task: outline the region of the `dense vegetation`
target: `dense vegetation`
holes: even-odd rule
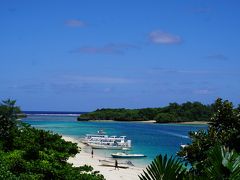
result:
[[[213,116],[209,119],[210,123],[207,130],[200,130],[196,132],[190,132],[191,144],[189,144],[178,152],[179,158],[175,158],[159,155],[155,159],[139,177],[142,180],[162,179],[163,180],[172,179],[207,179],[232,180],[240,180],[240,107],[234,108],[232,103],[218,98],[215,103],[210,107],[213,112]],[[92,167],[87,166],[79,167],[74,167],[66,162],[69,157],[74,155],[79,152],[77,145],[73,143],[64,141],[58,134],[54,134],[46,131],[33,128],[28,125],[16,120],[20,109],[19,107],[15,107],[15,101],[6,100],[0,106],[0,179],[26,180],[35,179],[97,179],[104,179],[103,176],[93,171]],[[148,116],[153,115],[152,111]]]
[[[208,121],[210,118],[212,114],[213,110],[213,105],[204,105],[199,102],[187,102],[182,104],[174,103],[170,103],[168,106],[160,108],[155,108],[133,109],[99,109],[93,112],[88,113],[80,115],[78,118],[79,121],[84,120],[105,120],[128,121],[138,121],[155,120],[159,123],[170,122],[196,121]]]
[[[167,156],[162,157],[162,155],[157,156],[154,161],[153,161],[139,178],[142,180],[159,179],[165,180],[170,179],[198,179],[239,180],[240,178],[240,111],[240,107],[234,109],[232,103],[228,101],[223,101],[218,98],[213,106],[214,114],[210,120],[210,124],[207,131],[200,130],[196,132],[190,132],[190,136],[192,143],[183,148],[178,154],[182,159],[172,158],[168,159]],[[186,168],[189,163],[191,168]]]
[[[60,135],[30,127],[30,126],[19,121],[17,121],[17,115],[20,111],[20,107],[15,107],[15,101],[6,100],[0,106],[0,179],[23,180],[50,179],[86,179],[99,180],[104,179],[102,175],[98,174],[98,172],[94,172],[91,166],[74,167],[70,164],[66,162],[69,157],[74,155],[79,152],[77,145],[73,143],[64,141]]]

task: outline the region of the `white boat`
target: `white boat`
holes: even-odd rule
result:
[[[99,141],[103,138],[108,138],[108,135],[104,135],[94,134],[87,134],[81,141],[82,143],[87,144],[92,142],[96,142],[94,141],[98,142]]]
[[[188,146],[187,144],[182,144],[180,145],[182,149],[183,148],[184,148]]]
[[[100,131],[99,129],[97,133],[100,135],[105,135],[107,133],[102,129],[100,129]]]
[[[130,154],[123,152],[119,152],[111,154],[112,157],[115,158],[138,158],[147,157],[143,154]]]
[[[88,145],[92,147],[92,148],[103,149],[130,149],[131,147],[131,140],[127,140],[124,138],[113,138],[109,137],[111,138],[101,138],[101,139],[96,141],[92,141],[88,142]]]
[[[116,145],[106,144],[90,143],[88,145],[92,147],[94,149],[102,149],[117,150],[130,150],[130,148],[127,148],[120,145]]]
[[[102,130],[100,130],[96,133],[98,134],[85,134],[87,135],[83,138],[81,140],[82,143],[87,144],[92,142],[99,141],[103,138],[108,138],[108,134],[107,136],[106,133]]]
[[[119,149],[119,150],[124,148],[126,149],[130,149],[131,147],[131,140],[126,140],[126,136],[119,136],[121,137],[113,136],[109,136],[105,134],[101,134],[97,133],[99,134],[87,134],[83,140],[81,141],[84,143],[92,147],[92,148],[99,149]]]

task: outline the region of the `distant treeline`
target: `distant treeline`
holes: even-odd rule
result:
[[[159,108],[154,108],[132,109],[123,109],[125,108],[117,109],[97,109],[96,111],[80,115],[78,118],[79,121],[86,120],[105,120],[128,121],[140,121],[155,120],[159,123],[172,122],[198,121],[209,121],[210,118],[213,113],[214,105],[205,105],[199,102],[187,102],[182,104],[174,103],[170,103],[168,106]]]

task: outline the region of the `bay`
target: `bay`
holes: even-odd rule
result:
[[[86,134],[95,133],[102,128],[108,135],[127,136],[128,139],[132,140],[132,145],[133,147],[130,153],[139,153],[144,154],[148,157],[142,159],[138,159],[130,160],[135,164],[137,164],[141,166],[145,166],[151,162],[157,155],[161,154],[171,156],[171,155],[175,156],[177,151],[179,151],[181,144],[186,144],[191,142],[188,136],[188,131],[196,131],[200,129],[205,129],[208,127],[205,125],[194,125],[172,124],[158,124],[154,123],[134,122],[105,121],[102,122],[90,121],[81,122],[77,121],[77,116],[72,115],[70,116],[62,114],[58,115],[43,115],[30,115],[21,121],[28,123],[34,127],[41,129],[48,130],[63,135],[70,136],[76,138],[80,138],[85,136]],[[94,150],[94,153],[101,155],[105,158],[110,158],[112,153],[120,150]]]

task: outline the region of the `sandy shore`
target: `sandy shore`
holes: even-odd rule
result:
[[[197,125],[206,125],[210,122],[204,121],[187,121],[183,122],[176,122],[162,123],[158,123],[161,124],[182,124]],[[156,120],[149,120],[147,121],[129,121],[131,122],[135,122],[150,123],[156,123]]]
[[[187,122],[183,122],[169,123],[166,124],[183,124],[196,125],[206,125],[210,122],[204,121],[191,121]]]
[[[137,123],[156,123],[156,120],[152,120],[140,121],[123,121],[109,120],[87,120],[90,122],[122,122]]]
[[[78,140],[71,137],[65,136],[61,137],[67,141],[69,141],[79,144],[77,145],[81,148],[81,152],[75,155],[77,156],[73,157],[72,157],[68,159],[68,162],[73,164],[75,166],[91,165],[94,169],[94,171],[99,171],[106,179],[107,180],[135,180],[139,179],[138,176],[139,175],[143,172],[143,168],[138,167],[134,166],[127,169],[122,169],[116,170],[114,169],[116,168],[112,167],[101,166],[101,163],[98,161],[101,160],[106,159],[103,157],[94,155],[93,159],[91,156],[91,154],[89,148],[85,145],[79,142]]]
[[[210,122],[206,121],[186,121],[184,122],[175,122],[159,123],[160,124],[181,124],[196,125],[206,125]],[[132,123],[130,122],[137,123],[156,123],[156,120],[152,120],[140,121],[122,121],[106,120],[90,120],[88,121],[99,122],[127,122]]]

